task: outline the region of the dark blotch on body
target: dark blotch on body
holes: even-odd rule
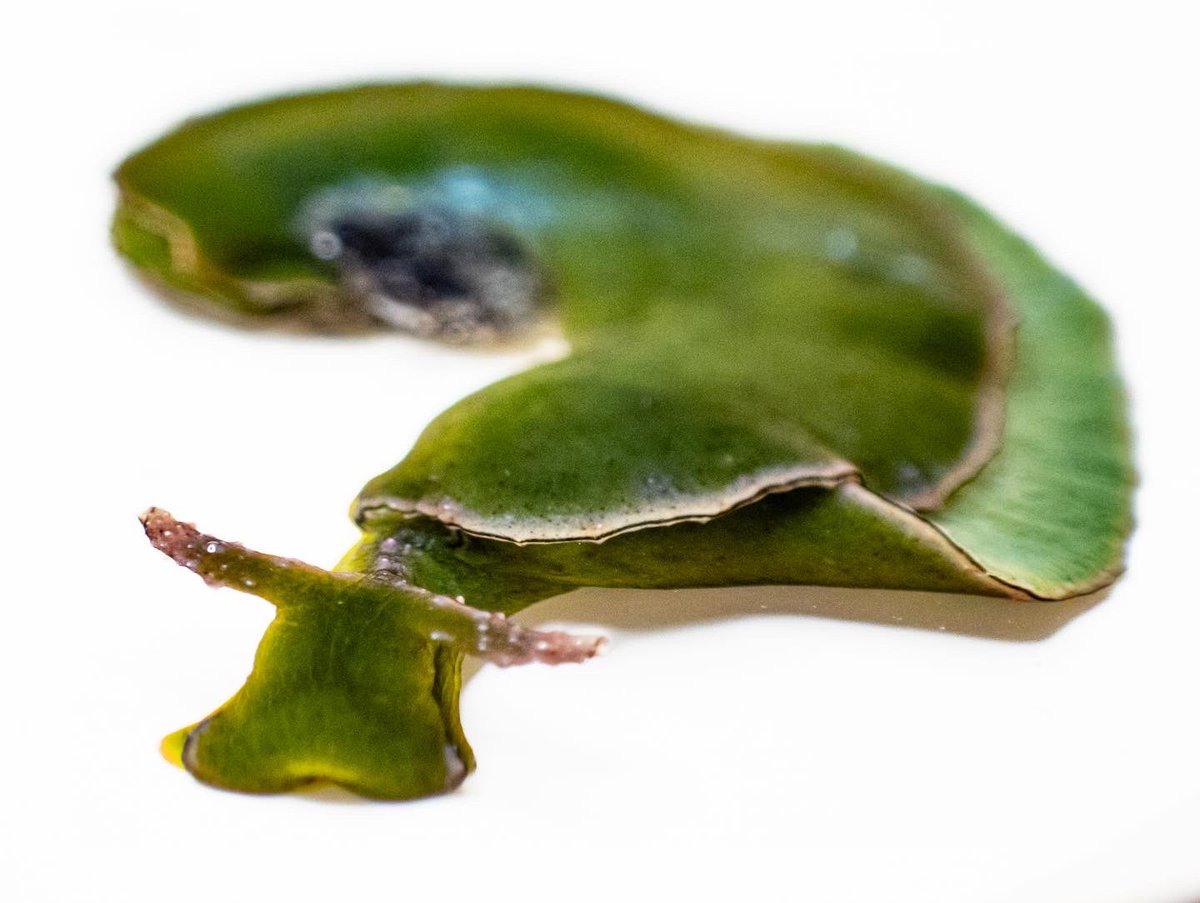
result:
[[[514,235],[480,219],[438,207],[427,207],[401,212],[360,211],[344,214],[311,235],[312,253],[336,266],[343,282],[376,319],[407,332],[458,343],[487,341],[516,333],[530,323],[543,294],[543,282],[534,261]]]

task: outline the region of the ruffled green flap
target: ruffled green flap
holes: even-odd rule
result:
[[[365,307],[380,313],[379,266],[346,269],[322,260],[319,245],[351,221],[387,219],[428,231],[431,217],[444,233],[441,258],[495,252],[476,235],[497,233],[520,252],[502,275],[523,282],[531,311],[550,311],[572,346],[570,357],[490,387],[438,417],[405,461],[366,487],[359,508],[423,512],[476,533],[519,541],[597,538],[644,525],[710,517],[771,492],[854,479],[917,508],[935,505],[994,452],[1002,413],[999,386],[1007,363],[1008,325],[1003,298],[944,210],[908,176],[828,148],[781,148],[669,122],[608,101],[530,89],[484,90],[421,85],[371,88],[270,102],[194,122],[129,160],[117,174],[125,200],[117,237],[123,249],[168,284],[242,310],[329,317],[331,308]],[[458,291],[494,292],[479,279]]]

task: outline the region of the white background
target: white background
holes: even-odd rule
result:
[[[634,3],[210,3],[110,3],[5,14],[4,135],[3,515],[4,848],[0,896],[15,901],[710,898],[1151,903],[1200,899],[1200,603],[1196,589],[1197,244],[1195,24],[1185,21],[1187,4],[872,3],[677,5]],[[246,595],[211,591],[147,547],[134,516],[153,502],[228,538],[330,565],[355,538],[344,511],[363,480],[397,461],[429,417],[469,391],[526,365],[521,356],[442,352],[400,337],[325,341],[243,333],[173,313],[130,278],[106,245],[113,165],[185,115],[284,89],[409,76],[554,82],[610,92],[674,114],[758,134],[846,143],[965,189],[1028,235],[1112,311],[1134,407],[1141,486],[1128,574],[1104,600],[1042,641],[984,638],[1047,632],[1058,615],[981,600],[803,590],[667,594],[590,592],[530,615],[615,625],[609,656],[582,667],[482,670],[466,687],[462,716],[481,765],[457,794],[412,805],[365,804],[332,794],[255,799],[205,788],[157,757],[159,736],[205,714],[238,687],[271,609]]]

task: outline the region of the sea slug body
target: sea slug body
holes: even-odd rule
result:
[[[765,142],[680,123],[599,97],[522,87],[466,87],[423,83],[371,86],[269,100],[190,121],[128,159],[117,170],[116,248],[153,285],[196,309],[236,320],[334,330],[397,329],[458,346],[520,342],[554,327],[570,353],[476,392],[436,417],[396,467],[367,482],[352,508],[363,537],[332,572],[208,536],[153,508],[142,521],[154,546],[211,584],[259,594],[277,607],[245,687],[206,719],[167,738],[167,753],[203,781],[229,789],[273,793],[324,780],[386,800],[421,797],[457,787],[475,764],[457,717],[462,659],[470,653],[500,664],[585,661],[600,648],[597,638],[520,629],[506,617],[540,600],[583,586],[659,588],[791,584],[940,591],[1025,600],[1061,600],[1101,589],[1120,574],[1133,482],[1124,400],[1105,316],[1079,287],[967,198],[883,164],[831,146]]]

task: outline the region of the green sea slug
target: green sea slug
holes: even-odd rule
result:
[[[363,537],[331,572],[208,536],[154,508],[142,517],[152,544],[209,582],[261,595],[277,607],[244,688],[204,720],[167,738],[163,749],[204,782],[244,792],[275,792],[328,781],[370,797],[404,800],[454,789],[474,766],[457,714],[464,654],[504,663],[584,661],[601,641],[517,627],[506,616],[580,586],[657,588],[781,584],[925,590],[1050,601],[1092,592],[1116,579],[1129,526],[1132,477],[1122,393],[1104,313],[1032,248],[960,194],[836,147],[761,141],[677,122],[599,97],[522,87],[468,87],[421,83],[362,87],[265,101],[190,121],[121,164],[114,244],[150,282],[192,305],[237,319],[341,331],[389,327],[456,344],[518,343],[551,328],[562,333],[570,354],[484,388],[437,416],[397,466],[367,483],[352,507]]]

